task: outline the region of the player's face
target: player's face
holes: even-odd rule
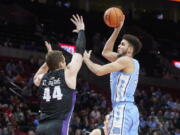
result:
[[[122,39],[122,40],[118,46],[118,50],[117,51],[119,56],[123,56],[123,55],[127,54],[128,49],[129,45],[128,41],[124,39]]]

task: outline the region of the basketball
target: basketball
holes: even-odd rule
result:
[[[114,28],[120,26],[120,23],[123,19],[124,14],[123,13],[121,9],[114,7],[110,7],[112,8],[109,8],[105,11],[104,16],[104,21],[107,26]]]

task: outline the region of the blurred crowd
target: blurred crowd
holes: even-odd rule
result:
[[[144,89],[141,90],[136,93],[136,102],[139,108],[141,116],[140,117],[140,133],[143,135],[179,135],[180,133],[180,100],[177,98],[173,98],[172,95],[169,94],[164,92],[160,89],[158,88],[150,87],[148,90]]]
[[[138,58],[141,64],[140,74],[143,76],[147,76],[160,78],[171,79],[179,79],[180,77],[180,73],[179,69],[176,69],[168,59],[162,55],[158,54],[155,53],[157,52],[151,52],[144,54],[144,53],[139,55]],[[10,48],[17,48],[23,50],[29,50],[39,52],[39,51],[44,52],[44,46],[42,41],[40,42],[30,41],[14,42],[10,40],[9,38],[5,40],[0,40],[0,46]],[[107,38],[106,38],[99,33],[97,31],[92,37],[90,40],[91,45],[92,46],[87,48],[93,50],[93,54],[99,59],[104,62],[108,62],[102,57],[101,53],[104,46],[107,40]],[[62,43],[67,43],[72,45],[76,44],[75,43],[76,36],[74,35],[69,34],[69,36],[64,35],[66,34],[60,33],[58,36],[59,41]],[[150,64],[149,62],[153,60],[154,64]],[[40,60],[41,63],[42,59],[42,57]],[[56,44],[56,43],[51,42],[51,43]]]
[[[44,51],[42,44],[42,40],[45,39],[54,43],[59,43],[75,44],[76,35],[72,34],[73,26],[69,20],[72,14],[77,13],[83,15],[86,26],[87,50],[92,49],[94,54],[103,61],[106,62],[101,56],[102,50],[113,29],[108,28],[104,23],[102,18],[103,12],[98,12],[91,11],[87,12],[79,9],[69,8],[70,2],[67,2],[59,0],[54,1],[50,0],[45,4],[42,3],[37,0],[29,0],[26,2],[22,0],[4,0],[0,2],[0,11],[3,15],[0,18],[0,46],[6,47],[17,48],[24,50],[38,51]],[[116,50],[122,35],[126,33],[133,34],[140,38],[143,44],[142,50],[137,57],[141,64],[141,74],[146,76],[150,76],[169,79],[180,79],[180,73],[179,69],[176,69],[172,63],[172,60],[180,60],[179,47],[179,39],[180,32],[178,31],[179,27],[179,22],[175,23],[170,20],[160,20],[145,12],[139,15],[138,19],[132,18],[130,9],[129,11],[124,11],[126,18],[125,23],[116,43],[115,48],[115,52]],[[8,9],[11,11],[16,11],[18,14],[9,14],[9,11],[4,9]],[[149,63],[153,61],[153,65]],[[167,29],[162,29],[161,27],[165,28]]]
[[[0,126],[0,135],[28,135],[34,135],[35,125],[37,125],[38,120],[39,100],[39,96],[37,92],[37,88],[33,85],[33,72],[32,72],[38,65],[33,58],[30,58],[29,61],[25,61],[17,59],[13,58],[15,59],[9,59],[9,61],[5,66],[1,65],[0,72]],[[0,60],[4,59],[6,58],[0,58],[2,59]]]

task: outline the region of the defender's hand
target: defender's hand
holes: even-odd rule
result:
[[[83,55],[83,59],[85,60],[90,59],[92,51],[91,49],[89,52],[85,51]]]
[[[46,41],[45,40],[45,45],[47,49],[48,52],[52,51],[52,47],[51,44]]]
[[[85,30],[85,25],[84,24],[83,17],[78,15],[77,13],[75,17],[75,15],[72,15],[72,18],[70,19],[75,25],[76,27],[77,28],[72,31],[77,33],[81,30]]]

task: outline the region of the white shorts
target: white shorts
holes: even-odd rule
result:
[[[139,119],[139,112],[137,106],[133,103],[124,103],[126,104],[122,104],[116,105],[113,109],[113,110],[110,115],[109,126],[109,128],[108,135],[138,135]]]

